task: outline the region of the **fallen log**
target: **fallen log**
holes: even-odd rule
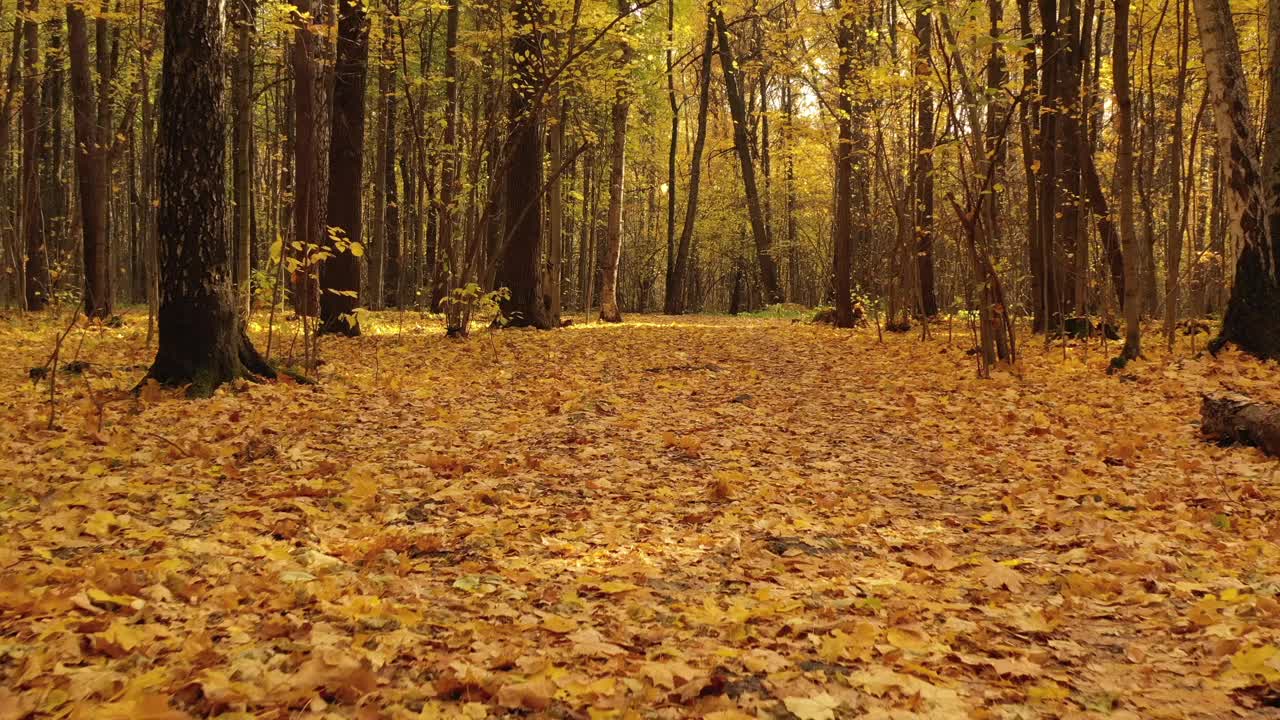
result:
[[[1280,456],[1280,406],[1258,401],[1236,393],[1216,392],[1205,394],[1202,399],[1201,424],[1202,431],[1206,436],[1222,441],[1239,443],[1257,447],[1269,455]]]

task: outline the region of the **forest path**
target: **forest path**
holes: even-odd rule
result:
[[[961,339],[928,341],[760,319],[632,317],[625,325],[488,333],[455,343],[411,317],[402,335],[388,313],[371,318],[365,338],[327,340],[321,386],[248,386],[207,400],[109,404],[100,432],[93,403],[63,401],[62,432],[43,431],[38,390],[10,387],[0,408],[0,469],[15,480],[0,491],[0,689],[0,719],[9,705],[98,718],[165,706],[199,717],[242,708],[260,717],[503,717],[853,717],[1263,717],[1280,681],[1276,465],[1251,449],[1219,449],[1196,436],[1198,391],[1222,387],[1276,393],[1277,371],[1237,356],[1139,363],[1125,377],[1106,377],[1100,351],[1029,349],[1020,372],[978,381]],[[137,326],[85,336],[91,387],[127,387],[147,356]],[[12,323],[0,330],[0,359],[11,369],[39,364],[48,330]]]

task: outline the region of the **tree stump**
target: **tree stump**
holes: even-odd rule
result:
[[[1272,456],[1280,456],[1280,406],[1253,400],[1246,396],[1227,392],[1205,393],[1202,402],[1202,431],[1205,435],[1219,440],[1255,446]]]

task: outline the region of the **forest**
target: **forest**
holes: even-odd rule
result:
[[[0,0],[0,720],[164,720],[494,718],[779,720],[1280,717],[1280,0]]]

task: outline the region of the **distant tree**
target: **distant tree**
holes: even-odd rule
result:
[[[110,239],[108,233],[108,196],[110,192],[105,154],[112,139],[98,123],[95,93],[92,81],[87,22],[82,6],[70,2],[66,8],[68,32],[68,43],[75,136],[74,154],[81,220],[86,315],[101,318],[111,315],[113,307],[112,276],[109,255]]]
[[[600,304],[600,319],[607,322],[621,322],[622,318],[617,299],[618,270],[620,261],[623,229],[624,179],[628,122],[632,93],[625,75],[633,53],[629,39],[622,39],[618,63],[620,76],[611,110],[612,141],[610,158],[609,195],[605,251],[601,267],[602,277]],[[618,11],[620,16],[629,13],[628,0],[619,0]]]
[[[1121,354],[1125,360],[1136,358],[1141,354],[1140,322],[1142,301],[1139,264],[1141,255],[1134,225],[1133,200],[1134,148],[1128,41],[1130,0],[1115,0],[1115,27],[1113,61],[1118,147],[1116,155],[1116,184],[1119,197],[1119,211],[1124,285],[1123,306],[1126,323],[1125,341]]]
[[[226,230],[227,209],[225,176],[226,130],[223,0],[165,0],[164,60],[159,108],[157,173],[159,199],[158,218],[160,286],[158,353],[147,377],[169,386],[189,385],[192,395],[209,395],[221,384],[249,374],[274,376],[245,334],[237,315],[229,273],[230,250]]]
[[[39,183],[40,173],[39,163],[40,151],[39,142],[41,101],[39,39],[39,25],[34,16],[39,10],[38,0],[27,0],[25,7],[26,16],[23,22],[25,41],[24,53],[22,114],[22,176],[21,213],[26,259],[25,269],[26,281],[26,305],[28,310],[41,310],[48,304],[50,291],[48,257],[44,228],[44,220]]]

